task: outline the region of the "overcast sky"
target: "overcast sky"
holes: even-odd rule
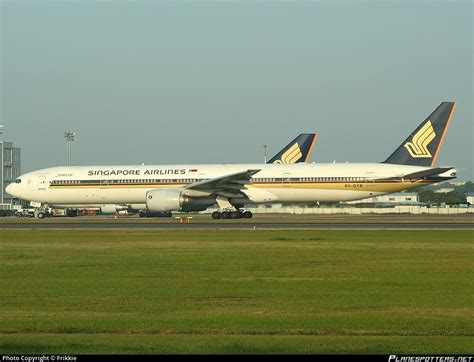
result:
[[[1,69],[0,122],[5,125],[4,140],[11,140],[22,149],[23,172],[67,163],[67,145],[62,133],[70,129],[76,131],[77,138],[73,145],[73,163],[81,165],[114,164],[248,163],[263,162],[263,144],[269,144],[269,154],[277,151],[299,133],[317,131],[320,135],[310,160],[318,162],[381,162],[444,100],[457,100],[458,106],[438,159],[438,165],[450,165],[469,170],[460,174],[460,179],[474,179],[473,172],[473,3],[469,1],[346,1],[176,1],[0,1],[1,45]]]

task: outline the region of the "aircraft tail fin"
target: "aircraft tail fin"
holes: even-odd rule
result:
[[[290,164],[295,163],[306,162],[311,152],[318,135],[317,133],[305,133],[299,135],[285,147],[267,162],[268,164],[273,163]]]
[[[431,167],[434,165],[456,106],[456,102],[442,102],[409,136],[383,163],[409,165]]]

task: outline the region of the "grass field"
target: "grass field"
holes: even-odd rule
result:
[[[474,233],[470,231],[123,231],[0,231],[0,353],[69,353],[351,353],[474,354]]]

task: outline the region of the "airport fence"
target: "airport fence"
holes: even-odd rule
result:
[[[310,208],[312,207],[293,207],[289,206],[276,208],[257,207],[251,209],[252,212],[258,214],[272,213],[297,214],[349,214],[353,215],[370,214],[423,214],[442,215],[465,214],[474,214],[474,207],[431,207],[411,205],[409,206],[404,205],[399,206],[380,208],[370,208],[344,207],[340,208],[320,207]]]

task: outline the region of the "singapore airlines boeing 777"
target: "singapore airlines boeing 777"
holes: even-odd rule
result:
[[[217,204],[220,210],[213,213],[213,218],[250,218],[252,214],[244,209],[246,204],[330,201],[350,201],[409,189],[456,178],[456,171],[451,167],[435,167],[435,162],[456,106],[456,102],[442,102],[386,160],[380,163],[355,163],[331,164],[284,163],[300,154],[299,145],[284,153],[276,163],[266,164],[171,165],[143,166],[83,166],[50,168],[24,174],[6,188],[6,192],[16,197],[41,204],[36,213],[37,217],[44,217],[44,205],[112,204],[121,205],[143,205],[150,211],[164,212],[171,211],[200,211]]]

